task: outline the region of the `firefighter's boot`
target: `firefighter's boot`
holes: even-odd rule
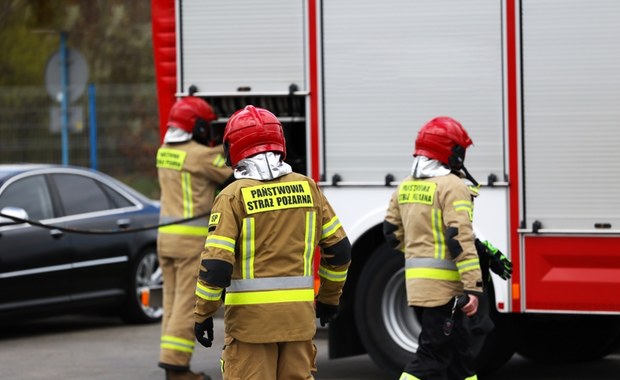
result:
[[[166,368],[166,380],[212,380],[211,377],[202,372],[198,373],[195,373],[189,370],[185,371],[174,371]]]

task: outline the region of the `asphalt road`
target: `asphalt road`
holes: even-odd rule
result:
[[[160,325],[126,325],[113,318],[70,316],[0,326],[0,379],[23,380],[65,380],[82,379],[105,380],[164,379],[164,372],[156,366],[158,358]],[[532,363],[516,355],[505,367],[493,375],[479,378],[493,380],[511,380],[522,379],[535,380],[572,379],[577,380],[604,379],[620,379],[620,352],[594,362],[557,366],[545,366]],[[390,376],[376,367],[369,357],[364,355],[343,359],[331,360],[327,359],[327,346],[325,330],[319,330],[315,342],[319,350],[317,379],[344,380],[390,380]],[[215,379],[219,379],[219,355],[222,344],[223,321],[218,318],[215,322],[216,341],[213,348],[207,349],[198,345],[192,363],[193,369],[206,372]]]

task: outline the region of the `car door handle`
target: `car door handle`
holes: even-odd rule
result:
[[[51,229],[49,232],[51,236],[55,239],[57,239],[61,238],[64,234],[61,230],[55,229]]]
[[[118,219],[116,223],[118,227],[122,228],[126,228],[130,226],[131,222],[132,221],[128,218],[124,218],[122,219]]]

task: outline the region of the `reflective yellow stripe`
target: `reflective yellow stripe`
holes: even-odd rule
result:
[[[314,204],[310,187],[307,181],[294,181],[265,185],[261,185],[249,187],[241,189],[246,212],[247,214],[251,214],[274,210],[297,208],[313,207]]]
[[[315,237],[316,215],[315,211],[311,211],[306,213],[305,229],[304,258],[304,275],[307,276],[311,275],[313,272],[312,263],[313,265],[313,257],[315,246]]]
[[[223,167],[225,164],[225,159],[221,154],[217,154],[217,155],[212,163],[215,167]]]
[[[205,248],[210,247],[219,248],[235,253],[235,240],[230,238],[218,235],[211,235],[207,237],[205,244]]]
[[[189,340],[182,338],[171,336],[162,336],[161,341],[161,348],[173,350],[190,353],[193,353],[195,345],[194,341]]]
[[[191,174],[188,172],[184,172],[181,174],[182,180],[182,187],[183,201],[184,217],[189,218],[193,217],[193,205],[191,185]]]
[[[205,286],[199,283],[197,283],[196,289],[194,294],[202,299],[209,301],[216,301],[220,299],[222,295],[223,291],[222,289],[213,289]]]
[[[177,224],[173,225],[164,226],[157,229],[161,233],[175,234],[179,235],[202,236],[208,236],[208,227],[198,226],[193,226],[181,224]]]
[[[245,292],[227,292],[225,299],[225,305],[240,305],[265,304],[291,302],[310,302],[314,300],[314,289],[297,289],[293,290],[279,290],[267,291]]]
[[[442,212],[440,209],[433,209],[432,212],[432,221],[431,219],[434,241],[434,249],[435,247],[434,257],[437,259],[445,259],[446,255],[445,239],[443,231],[443,227]]]
[[[479,379],[477,377],[477,375],[473,374],[475,375],[473,375],[469,377],[465,378],[465,380],[475,380]]]
[[[338,282],[342,282],[346,280],[347,274],[347,270],[343,271],[336,271],[330,270],[322,266],[320,266],[318,272],[319,276],[331,281]]]
[[[406,279],[431,279],[453,281],[460,281],[460,275],[458,271],[444,269],[428,268],[407,268],[406,271]]]
[[[334,216],[329,222],[322,226],[322,234],[321,239],[324,239],[332,235],[342,226],[337,216]]]
[[[474,196],[478,196],[479,194],[479,189],[481,185],[476,186],[470,185],[468,187],[470,191]]]
[[[241,275],[243,279],[250,279],[254,278],[254,268],[255,246],[255,227],[254,218],[245,218],[243,221],[241,235]]]
[[[183,151],[175,149],[164,148],[160,148],[157,152],[156,165],[159,168],[163,168],[175,170],[181,171],[184,161],[187,155],[187,153]]]
[[[459,211],[463,211],[467,212],[469,217],[470,221],[473,220],[473,203],[470,201],[462,200],[458,200],[460,201],[454,201],[453,204],[454,209],[458,212]]]
[[[468,271],[480,269],[479,263],[479,259],[469,259],[467,260],[461,261],[456,263],[459,273],[464,273]]]
[[[400,377],[399,380],[422,380],[417,377],[405,372],[403,372]]]

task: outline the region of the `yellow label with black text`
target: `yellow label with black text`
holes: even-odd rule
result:
[[[427,181],[405,181],[400,185],[398,199],[399,204],[408,203],[418,203],[432,206],[437,185],[436,183]]]
[[[221,216],[221,213],[217,212],[213,212],[215,213],[211,213],[209,220],[209,226],[219,224]]]
[[[309,184],[305,181],[297,181],[293,182],[287,182],[265,185],[260,185],[241,189],[244,203],[247,214],[253,214],[268,211],[295,208],[313,207],[313,200]]]
[[[157,158],[156,163],[158,168],[164,168],[176,170],[181,170],[183,166],[184,161],[187,155],[185,151],[174,149],[164,148],[160,148],[157,153]]]

